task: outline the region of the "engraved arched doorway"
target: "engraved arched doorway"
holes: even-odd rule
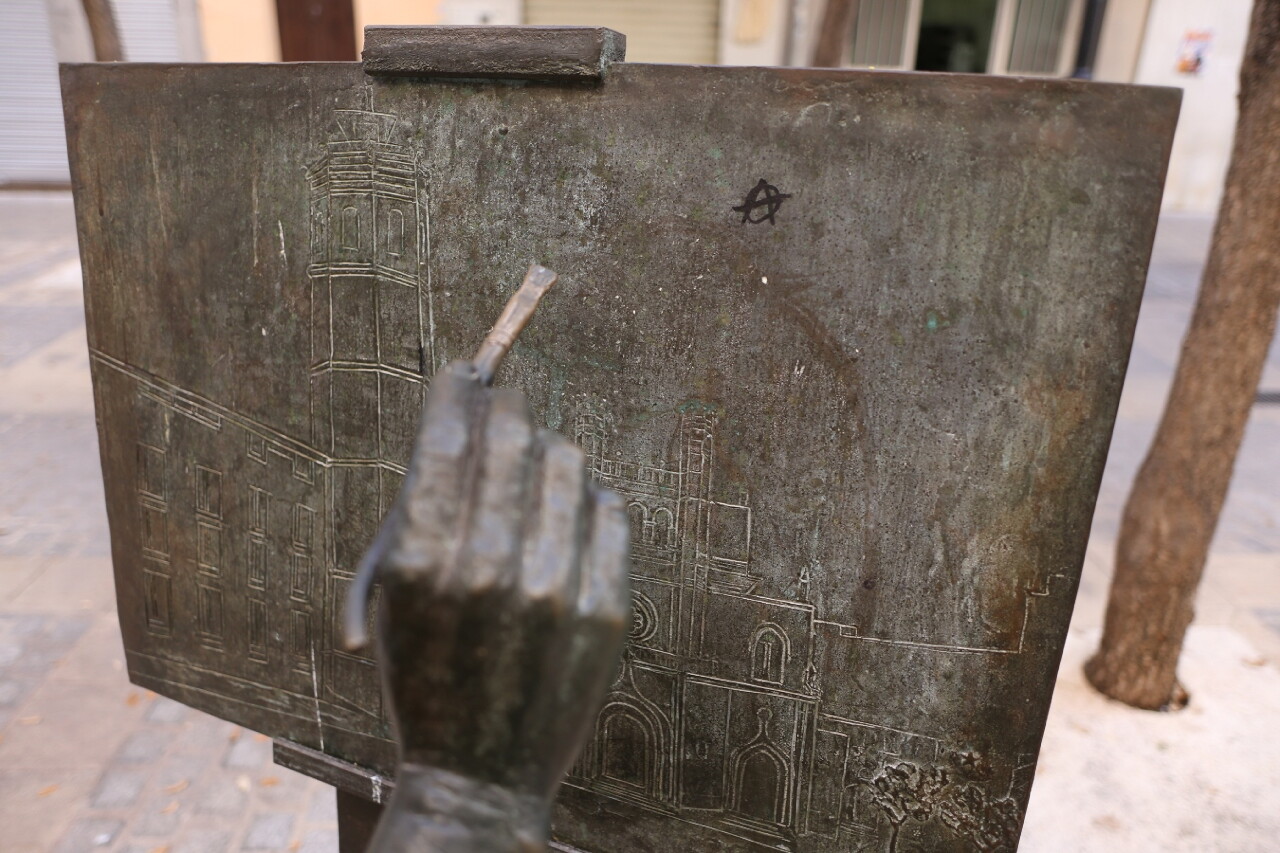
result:
[[[650,709],[625,699],[608,703],[598,717],[596,776],[597,782],[611,792],[646,801],[660,801],[662,792],[661,779],[663,760],[668,739],[663,721]]]
[[[731,758],[731,788],[730,809],[739,816],[755,822],[779,826],[788,824],[789,816],[790,764],[787,756],[771,741],[768,729],[773,714],[767,707],[758,710],[759,725],[757,733],[750,743],[735,752]]]

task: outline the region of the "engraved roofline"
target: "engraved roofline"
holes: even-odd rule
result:
[[[332,466],[336,460],[311,446],[172,383],[95,349],[90,349],[91,358],[100,365],[117,371],[132,378],[143,386],[143,390],[157,392],[171,398],[176,412],[187,414],[178,404],[203,411],[204,419],[219,418],[283,447],[287,450],[324,466]]]
[[[840,638],[904,647],[925,649],[933,651],[963,654],[1018,655],[1024,651],[1027,626],[1030,620],[1030,609],[1036,599],[1043,598],[1051,594],[1051,587],[1054,580],[1066,581],[1068,576],[1058,573],[1050,574],[1039,588],[1031,586],[1024,587],[1025,594],[1022,623],[1019,629],[1017,646],[1013,648],[959,646],[942,643],[931,643],[861,635],[858,626],[843,624],[828,620],[816,619],[814,623],[815,629],[819,626],[836,629]]]

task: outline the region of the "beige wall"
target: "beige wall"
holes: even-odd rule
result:
[[[216,62],[274,62],[280,60],[280,52],[274,0],[200,0],[200,26],[203,36],[206,60]],[[439,0],[354,0],[358,48],[362,45],[364,26],[376,24],[429,24],[438,22]]]
[[[438,10],[439,0],[354,0],[357,37],[357,49],[362,49],[364,27],[370,25],[417,25],[439,23]]]
[[[280,60],[280,52],[274,0],[199,0],[200,26],[203,37],[206,60],[214,62],[275,62]]]

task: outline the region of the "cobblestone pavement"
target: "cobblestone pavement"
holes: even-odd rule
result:
[[[89,379],[71,203],[65,194],[0,194],[0,851],[113,851],[183,853],[190,851],[336,851],[336,825],[331,789],[270,763],[270,741],[129,685],[116,620]],[[1208,236],[1207,219],[1167,217],[1162,226],[1073,626],[1086,629],[1100,623],[1119,511],[1160,412],[1194,294]],[[1234,628],[1274,661],[1280,660],[1280,500],[1277,496],[1280,405],[1256,406],[1201,594],[1198,623]],[[1262,387],[1280,391],[1280,361],[1274,353]],[[1035,849],[1057,849],[1039,838]]]

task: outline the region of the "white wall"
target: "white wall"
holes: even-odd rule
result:
[[[1164,199],[1164,209],[1212,214],[1217,208],[1228,163],[1235,125],[1238,78],[1252,4],[1251,0],[1153,0],[1134,81],[1140,84],[1182,87],[1184,93],[1179,123],[1172,151]],[[1180,74],[1176,68],[1180,43],[1190,30],[1211,30],[1212,42],[1199,75]]]

